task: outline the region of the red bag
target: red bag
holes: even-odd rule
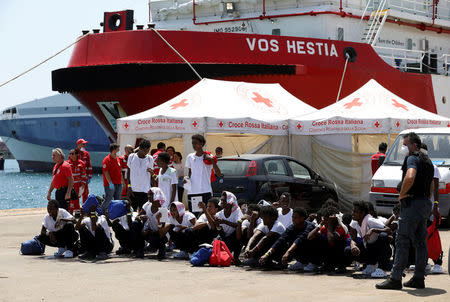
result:
[[[215,182],[216,178],[215,176],[214,169],[212,169],[211,174],[211,183]],[[203,162],[208,165],[213,165],[212,160],[208,160],[204,159]],[[213,159],[216,164],[217,164],[217,157],[215,156],[213,156]],[[209,155],[211,155],[213,154],[209,151],[208,151],[203,152]]]
[[[434,217],[433,223],[428,227],[427,245],[428,251],[428,258],[435,260],[439,259],[440,256],[442,252],[442,248],[441,241],[438,229],[437,230],[437,225],[440,224],[441,217],[440,216],[438,217]]]
[[[213,242],[213,248],[212,253],[209,260],[209,264],[212,266],[220,266],[227,267],[234,263],[234,259],[226,244],[222,241],[217,239]]]

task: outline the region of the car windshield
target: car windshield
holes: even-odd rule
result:
[[[428,148],[428,155],[432,161],[436,166],[450,166],[450,134],[418,134],[424,144],[426,144]],[[384,164],[389,165],[402,165],[404,158],[400,151],[403,144],[403,136],[398,136],[394,143],[388,152]]]
[[[221,173],[227,176],[245,176],[247,172],[250,162],[249,160],[240,160],[228,159],[218,160],[218,165],[221,171]]]

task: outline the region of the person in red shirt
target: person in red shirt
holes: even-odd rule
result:
[[[60,148],[52,149],[52,159],[55,163],[53,170],[53,177],[47,195],[47,200],[51,201],[51,194],[54,188],[56,190],[55,195],[55,199],[58,201],[59,207],[68,210],[68,203],[70,199],[74,181],[73,179],[71,167],[68,163],[64,161],[65,156],[63,152]]]
[[[105,157],[102,164],[103,177],[103,181],[105,192],[105,199],[101,206],[103,211],[105,213],[111,200],[119,200],[121,197],[123,182],[121,166],[117,153],[119,150],[119,145],[114,143],[110,144],[110,154]]]
[[[157,166],[157,161],[159,153],[164,152],[166,151],[166,147],[165,143],[161,142],[160,141],[157,145],[157,150],[153,156],[154,165],[153,166],[153,170],[155,175],[158,175],[160,169],[158,165]]]
[[[372,171],[372,175],[374,175],[377,170],[382,164],[383,163],[386,156],[387,146],[388,145],[384,142],[383,142],[379,144],[379,152],[378,152],[371,157],[371,163]]]
[[[77,199],[71,199],[69,206],[69,211],[71,214],[75,210],[80,210],[79,198],[81,197],[84,191],[87,184],[86,168],[84,162],[79,159],[79,153],[77,149],[73,149],[69,151],[69,159],[66,161],[70,164],[74,181],[74,185],[73,186],[78,197]]]
[[[85,140],[81,138],[77,140],[76,145],[77,143],[77,148],[76,148],[79,152],[79,159],[80,159],[84,162],[86,170],[87,182],[87,186],[86,184],[85,189],[82,196],[83,198],[83,203],[85,202],[88,197],[89,193],[89,188],[88,186],[92,177],[93,171],[89,153],[85,149],[88,142],[88,141]]]
[[[128,183],[129,185],[128,176],[128,168],[129,170],[127,163],[128,157],[133,151],[133,147],[130,145],[126,145],[124,149],[125,150],[125,154],[120,157],[119,158],[120,163],[121,167],[122,175],[124,182],[122,190],[122,196],[121,194],[122,199],[126,199],[127,193]]]

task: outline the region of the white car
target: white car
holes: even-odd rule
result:
[[[397,186],[401,180],[402,174],[401,168],[404,158],[400,151],[403,141],[403,135],[410,132],[416,132],[428,148],[428,154],[434,165],[438,167],[441,177],[439,181],[439,210],[442,216],[449,218],[450,214],[450,128],[423,128],[421,129],[413,129],[402,131],[397,138],[389,150],[382,166],[377,171],[372,178],[370,197],[370,201],[374,206],[379,214],[390,215],[394,206],[398,203],[398,195]]]

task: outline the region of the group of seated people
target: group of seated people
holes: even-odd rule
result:
[[[157,252],[156,259],[166,259],[166,253],[174,248],[180,251],[172,256],[179,259],[188,259],[203,243],[211,244],[216,238],[224,241],[234,257],[234,263],[238,265],[277,269],[344,273],[353,262],[363,266],[362,275],[369,277],[384,277],[392,265],[393,249],[398,217],[398,207],[389,219],[377,216],[371,204],[363,201],[353,202],[353,214],[342,214],[335,202],[326,202],[318,212],[308,215],[305,209],[301,208],[290,209],[291,197],[288,192],[282,193],[278,200],[272,202],[264,201],[257,204],[238,203],[235,194],[224,191],[220,198],[210,198],[206,205],[200,201],[199,206],[203,211],[199,217],[188,211],[182,202],[173,202],[165,208],[165,197],[160,188],[152,187],[148,194],[148,200],[138,212],[134,212],[128,201],[124,201],[128,213],[111,221],[108,214],[99,215],[95,206],[91,206],[90,212],[83,212],[77,220],[65,210],[58,208],[58,202],[54,200],[49,201],[41,232],[38,240],[47,245],[59,248],[54,256],[71,258],[77,255],[82,259],[106,259],[114,248],[111,227],[120,246],[116,251],[116,255],[131,255],[142,259],[146,253]],[[435,218],[439,215],[435,210]],[[442,264],[435,262],[435,266]]]

